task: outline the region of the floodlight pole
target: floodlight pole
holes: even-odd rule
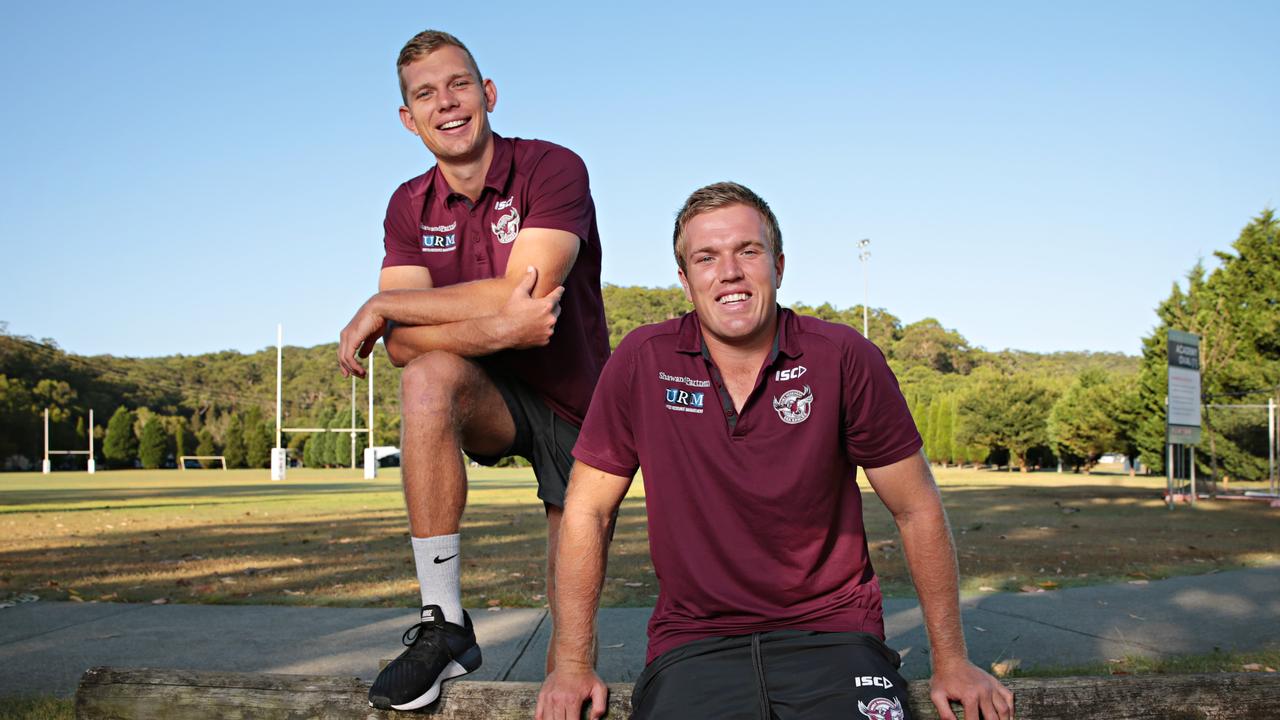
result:
[[[858,241],[857,246],[860,250],[858,258],[863,269],[864,279],[863,330],[864,338],[869,338],[868,331],[869,282],[869,275],[868,262],[871,254],[868,248],[872,240],[865,238]]]

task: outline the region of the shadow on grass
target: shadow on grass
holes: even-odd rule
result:
[[[163,528],[137,519],[148,513],[129,514],[136,529],[92,532],[86,526],[36,546],[0,552],[0,597],[14,592],[33,592],[48,599],[98,599],[124,602],[163,599],[176,602],[219,603],[265,603],[356,606],[413,606],[418,595],[404,510],[354,510],[348,513],[305,517],[280,517],[273,506],[271,518],[242,516],[235,519]],[[545,603],[546,522],[542,506],[490,505],[468,508],[463,526],[463,601],[472,606],[542,607]],[[617,605],[648,605],[656,588],[649,563],[644,508],[641,500],[627,500],[621,512],[610,571],[640,584],[634,588],[618,582],[606,590],[606,602]],[[134,510],[113,511],[112,519]]]
[[[27,512],[23,506],[38,505],[51,505],[41,511],[67,511],[93,508],[63,507],[85,503],[92,503],[99,506],[157,507],[183,503],[189,499],[200,499],[204,505],[216,504],[221,500],[260,499],[278,497],[285,499],[290,495],[343,494],[366,494],[372,492],[399,492],[399,485],[377,487],[368,482],[330,483],[252,484],[99,488],[14,490],[6,490],[3,495],[3,504],[9,507],[0,512]],[[131,504],[136,501],[161,498],[175,501],[148,506]]]

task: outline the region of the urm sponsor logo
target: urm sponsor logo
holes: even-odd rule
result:
[[[701,409],[704,405],[704,401],[705,393],[689,391],[676,388],[666,388],[666,403]]]
[[[422,237],[422,252],[448,252],[456,249],[456,234],[441,235],[425,234]]]

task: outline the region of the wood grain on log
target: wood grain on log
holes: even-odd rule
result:
[[[411,714],[380,711],[367,707],[367,684],[355,678],[137,669],[93,668],[83,676],[76,697],[77,720],[179,720],[211,718],[282,720],[334,720],[403,718]],[[1154,675],[1007,680],[1007,685],[1015,692],[1018,720],[1078,720],[1085,717],[1112,720],[1256,720],[1280,718],[1280,674],[1249,673],[1245,674]],[[463,680],[446,683],[440,701],[418,715],[446,720],[508,720],[533,718],[539,684],[524,682],[475,682]],[[937,720],[938,716],[928,697],[928,682],[918,680],[909,687],[911,712],[919,720]],[[608,719],[629,717],[631,684],[611,684]]]

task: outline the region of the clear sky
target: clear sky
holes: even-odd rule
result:
[[[676,279],[669,248],[672,215],[691,189],[722,178],[742,181],[770,201],[782,224],[788,263],[781,301],[861,303],[864,285],[854,243],[871,237],[870,301],[909,322],[932,316],[986,349],[1138,351],[1156,305],[1195,262],[1227,247],[1251,216],[1280,203],[1279,2],[892,3],[634,3],[8,3],[0,14],[0,315],[14,333],[53,338],[72,352],[145,356],[273,346],[279,321],[290,344],[329,343],[377,283],[385,203],[397,185],[433,164],[423,145],[399,125],[395,59],[401,44],[424,27],[448,30],[465,40],[500,91],[492,123],[501,134],[552,140],[578,151],[590,169],[604,247],[603,281],[623,285],[671,285]]]

